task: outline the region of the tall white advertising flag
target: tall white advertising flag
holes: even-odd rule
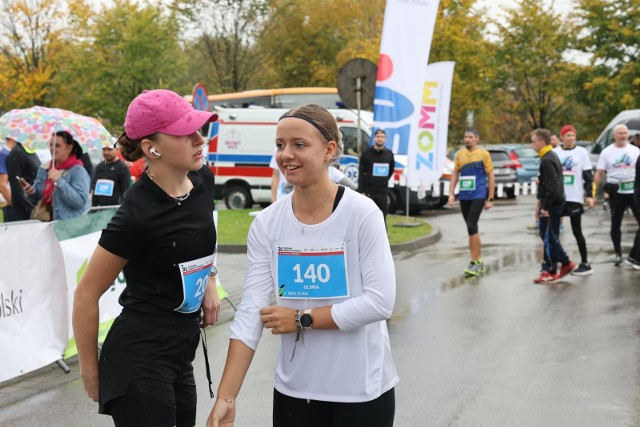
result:
[[[421,96],[418,121],[413,123],[418,136],[410,141],[408,151],[408,164],[410,172],[408,176],[408,185],[412,188],[438,182],[443,170],[446,154],[449,114],[454,67],[455,62],[438,62],[427,66]]]
[[[419,120],[424,81],[424,70],[428,63],[430,48],[439,4],[439,0],[387,0],[382,35],[374,104],[374,128],[383,128],[387,134],[387,146],[396,154],[406,155],[411,142],[417,140],[420,130],[416,127]]]

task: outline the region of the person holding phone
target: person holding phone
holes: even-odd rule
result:
[[[18,141],[10,137],[6,137],[7,144],[12,146],[11,150],[7,156],[6,163],[6,167],[8,180],[11,191],[11,206],[9,218],[5,217],[4,222],[29,220],[32,211],[35,205],[34,202],[24,190],[33,184],[40,166],[40,162],[34,150],[32,150]]]
[[[74,218],[83,215],[90,207],[89,193],[90,189],[90,178],[81,159],[83,152],[80,146],[68,131],[58,131],[50,144],[53,160],[39,169],[33,185],[20,181],[22,187],[31,197],[35,205],[41,199],[44,205],[51,208],[51,220],[60,220]]]

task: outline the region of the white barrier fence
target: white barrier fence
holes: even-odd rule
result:
[[[68,342],[68,324],[67,320],[68,304],[64,267],[61,249],[51,224],[43,223],[29,223],[2,227],[0,234],[0,346],[0,382],[34,370],[60,359]]]
[[[99,240],[101,232],[115,213],[115,209],[108,209],[83,217],[49,223],[33,221],[17,223],[0,224],[0,383],[43,367],[59,360],[76,355],[76,350],[72,327],[73,296],[77,285]],[[111,325],[122,309],[117,300],[127,284],[121,272],[109,289],[101,298],[99,304],[100,309],[98,342],[103,342]],[[217,290],[220,299],[226,299],[228,295],[218,279]],[[214,220],[217,227],[218,213],[214,210]]]
[[[537,194],[537,182],[522,182],[520,183],[508,183],[506,184],[502,183],[496,184],[496,197],[504,197],[507,193],[506,189],[513,189],[514,195],[533,195]],[[440,183],[426,187],[426,191],[431,190],[434,197],[440,196],[441,190],[441,186]],[[450,194],[450,181],[442,181],[442,194],[446,195]],[[457,184],[454,190],[454,194],[459,194],[459,187]]]
[[[99,239],[101,229],[114,212],[106,212],[80,218],[52,223],[26,222],[0,225],[0,382],[13,378],[40,368],[75,353],[71,324],[71,312],[75,288]],[[100,314],[101,330],[106,331],[121,309],[117,299],[125,284],[118,279],[100,301]]]

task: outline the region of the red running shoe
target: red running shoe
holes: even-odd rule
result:
[[[552,283],[556,282],[559,278],[559,276],[556,272],[556,275],[546,271],[543,271],[539,277],[535,279],[534,278],[534,283],[539,284],[548,283]]]
[[[565,265],[562,265],[560,269],[558,274],[559,278],[561,278],[571,273],[577,266],[574,262],[570,261],[569,261],[569,263]]]

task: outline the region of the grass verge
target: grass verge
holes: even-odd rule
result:
[[[257,211],[257,209],[246,209],[242,210],[228,210],[218,211],[219,216],[218,229],[218,240],[219,244],[246,244],[248,231],[254,217],[248,214],[251,211]],[[393,225],[395,224],[408,222],[405,216],[391,215],[387,215],[388,236],[391,244],[405,243],[426,235],[430,234],[432,229],[431,225],[422,219],[409,217],[409,222],[421,224],[416,227],[398,227]]]

